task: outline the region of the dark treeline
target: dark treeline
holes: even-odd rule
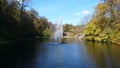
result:
[[[29,10],[29,11],[25,9],[28,5],[28,2],[26,0],[22,0],[24,1],[21,3],[16,0],[0,0],[0,41],[6,41],[13,40],[22,39],[34,37],[45,37],[52,36],[52,32],[53,24],[50,22],[44,17],[37,16],[39,15],[37,11],[33,9]]]
[[[85,36],[86,41],[87,40],[98,41],[108,42],[119,43],[120,41],[120,0],[103,0],[96,6],[95,11],[91,20],[87,25],[84,32]]]

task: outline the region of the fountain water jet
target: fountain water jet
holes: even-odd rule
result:
[[[63,36],[63,28],[62,21],[62,17],[60,15],[58,22],[55,26],[54,36],[54,40],[60,42],[62,42]]]

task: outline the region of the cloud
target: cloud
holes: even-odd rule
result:
[[[78,16],[81,15],[81,12],[77,12],[78,13],[74,14]]]
[[[75,13],[75,15],[80,16],[78,15],[83,15],[90,14],[90,11],[86,10],[83,10],[83,11]]]
[[[82,14],[90,14],[90,11],[86,10],[82,11]]]

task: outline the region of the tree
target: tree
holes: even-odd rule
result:
[[[31,11],[26,11],[26,9],[25,9],[28,5],[29,1],[28,3],[29,0],[0,0],[0,14],[1,12],[0,17],[0,41],[3,40],[3,41],[16,40],[24,39],[38,36],[44,37],[42,36],[52,36],[53,26],[52,22],[50,22],[46,19],[48,18],[43,17],[39,17],[38,14],[38,12],[34,9],[29,10]]]
[[[94,15],[91,20],[87,25],[84,31],[86,41],[87,40],[102,41],[106,42],[110,41],[114,42],[114,40],[115,40],[119,41],[118,40],[117,36],[118,38],[120,34],[119,35],[120,30],[119,32],[120,27],[119,29],[120,24],[120,20],[118,19],[120,16],[117,15],[120,13],[120,1],[118,0],[102,0],[104,1],[100,3],[96,6]]]
[[[64,32],[69,32],[74,30],[74,26],[71,24],[66,24],[63,26]]]

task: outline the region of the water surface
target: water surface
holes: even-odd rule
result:
[[[120,68],[120,58],[119,60],[120,54],[120,47],[119,45],[107,44],[96,43],[90,42],[80,41],[72,39],[64,39],[65,43],[64,44],[50,40],[36,39],[33,40],[19,41],[6,44],[1,44],[0,47],[0,68]]]

